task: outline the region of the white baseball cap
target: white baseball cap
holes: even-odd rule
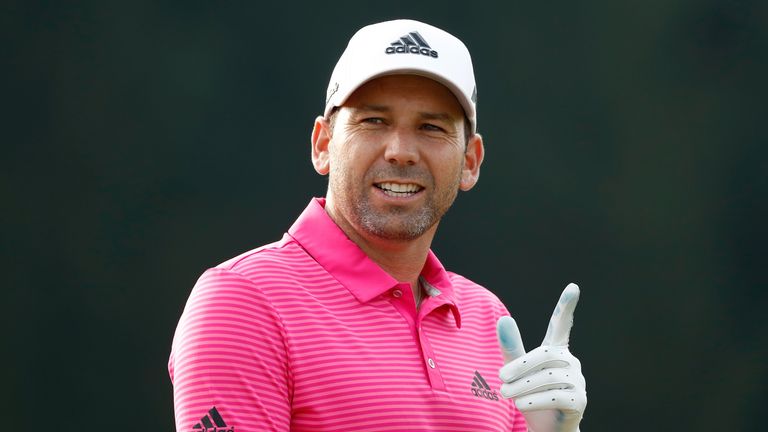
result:
[[[324,114],[327,117],[335,107],[341,106],[352,93],[363,84],[379,76],[398,74],[412,74],[424,76],[443,84],[454,93],[470,122],[472,132],[476,132],[476,87],[472,63],[470,54],[464,43],[454,36],[436,27],[415,20],[394,20],[369,25],[361,29],[354,34],[333,70],[326,95],[326,104]]]

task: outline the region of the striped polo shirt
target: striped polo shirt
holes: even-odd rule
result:
[[[498,298],[486,289],[458,275],[445,270],[431,250],[419,278],[427,293],[417,309],[409,284],[394,280],[342,232],[324,210],[324,198],[313,200],[280,241],[252,250],[204,272],[194,287],[176,329],[168,368],[174,388],[175,419],[177,431],[255,432],[260,431],[526,431],[525,420],[511,401],[500,397],[498,371],[503,363],[495,331],[497,318],[509,314]]]

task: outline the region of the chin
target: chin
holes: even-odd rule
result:
[[[417,239],[423,235],[434,225],[435,221],[429,220],[413,220],[420,218],[408,217],[408,221],[385,224],[382,224],[380,220],[377,221],[363,220],[362,226],[371,234],[382,239],[400,241],[408,241]]]

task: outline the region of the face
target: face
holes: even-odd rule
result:
[[[313,133],[313,162],[318,172],[330,175],[326,209],[334,220],[349,234],[349,229],[360,236],[399,241],[413,240],[434,229],[440,219],[452,204],[460,188],[467,190],[475,184],[482,159],[482,142],[478,134],[465,139],[463,110],[453,94],[444,86],[428,78],[411,75],[394,75],[375,79],[358,88],[336,113],[333,126],[321,117],[317,119]]]

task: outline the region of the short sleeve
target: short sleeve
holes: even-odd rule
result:
[[[278,313],[266,297],[253,282],[234,272],[216,268],[207,271],[200,277],[192,291],[176,329],[169,364],[169,371],[173,387],[176,430],[186,432],[214,427],[224,430],[234,429],[239,432],[260,431],[288,431],[290,427],[291,400],[293,389],[288,357],[285,331]]]

